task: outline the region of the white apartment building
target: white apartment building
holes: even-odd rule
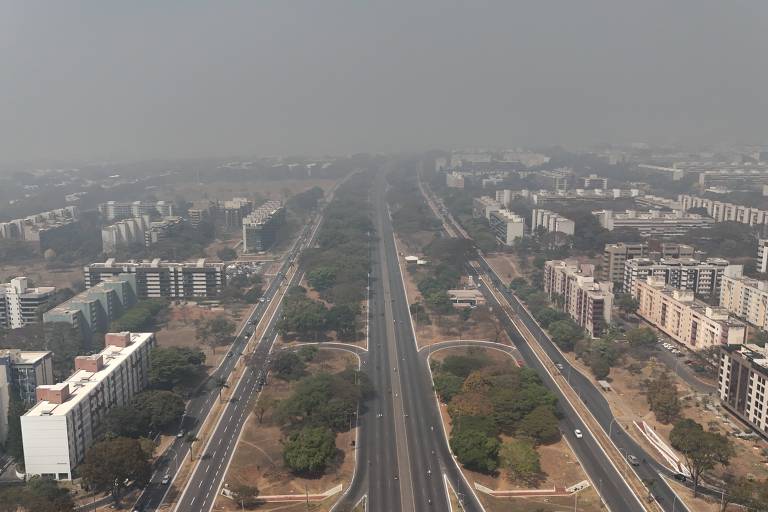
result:
[[[102,250],[104,254],[114,254],[118,248],[127,246],[133,244],[144,244],[145,234],[150,225],[150,215],[143,215],[133,218],[127,218],[119,221],[111,225],[105,226],[101,229],[102,245]]]
[[[757,270],[762,273],[768,273],[768,239],[759,239],[757,257]]]
[[[101,215],[108,220],[116,220],[130,218],[140,217],[144,215],[158,215],[162,217],[173,216],[173,204],[165,201],[149,202],[136,201],[130,202],[109,201],[106,203],[99,204],[98,209]]]
[[[722,280],[720,295],[720,306],[749,323],[763,330],[768,330],[768,282],[739,276],[734,277],[724,276]]]
[[[0,328],[16,329],[32,323],[39,323],[41,314],[54,294],[56,287],[29,287],[27,277],[15,277],[8,283],[0,284]]]
[[[595,174],[590,174],[590,175],[578,178],[578,180],[583,189],[602,189],[604,190],[608,188],[608,179],[604,177],[599,176]]]
[[[766,392],[768,376],[768,349],[750,344],[745,345],[733,345],[721,347],[718,377],[718,392],[722,405],[752,427],[764,437],[768,437],[768,393]]]
[[[57,384],[37,386],[38,402],[21,417],[26,474],[62,480],[72,479],[72,470],[83,460],[88,449],[102,434],[102,423],[108,411],[114,407],[128,404],[134,396],[148,386],[149,352],[156,345],[154,333],[130,333],[108,333],[105,338],[105,347],[100,353],[89,356],[78,356],[75,360],[75,372],[65,381]]]
[[[563,298],[563,309],[577,324],[583,328],[593,337],[600,337],[610,323],[613,300],[610,283],[597,283],[594,278],[594,269],[592,265],[579,265],[577,261],[561,260],[554,260],[545,262],[544,273],[544,291],[554,303],[555,295]]]
[[[456,172],[450,172],[446,174],[446,186],[450,188],[464,188],[464,176]]]
[[[728,314],[727,309],[710,306],[703,302],[696,300],[692,291],[679,290],[666,285],[662,278],[649,277],[647,281],[638,283],[636,296],[639,302],[638,315],[679,343],[694,351],[727,344],[743,344],[746,339],[746,324]]]
[[[752,225],[761,225],[768,224],[768,211],[730,203],[689,195],[681,195],[677,198],[685,211],[691,208],[705,208],[710,216],[717,222],[724,222],[729,221]]]
[[[506,209],[502,209],[497,211],[491,211],[489,219],[489,224],[497,239],[502,245],[510,246],[514,244],[517,239],[523,239],[525,232],[525,222],[523,218]]]
[[[548,232],[558,232],[573,236],[575,231],[575,225],[573,221],[551,211],[543,209],[533,209],[532,214],[531,231],[534,232],[539,227],[543,227]]]
[[[708,258],[703,261],[692,258],[661,258],[658,262],[647,258],[633,258],[625,262],[623,285],[623,290],[636,296],[637,284],[646,281],[648,277],[652,276],[664,279],[665,283],[675,288],[691,291],[698,295],[719,297],[721,284],[724,275],[737,276],[742,275],[743,265],[730,265],[730,261],[719,258]]]
[[[503,209],[503,205],[493,198],[486,196],[481,196],[481,197],[473,199],[473,216],[478,218],[482,217],[489,221],[491,212]]]
[[[636,228],[643,237],[655,236],[659,238],[665,238],[683,235],[692,229],[703,228],[709,228],[716,222],[712,218],[695,214],[690,214],[683,211],[676,211],[669,213],[665,213],[659,210],[651,210],[647,212],[640,212],[633,210],[629,210],[620,213],[609,210],[592,211],[602,227],[610,231],[623,228]]]

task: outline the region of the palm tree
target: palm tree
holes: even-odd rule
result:
[[[190,433],[188,433],[185,437],[183,442],[189,445],[190,461],[194,460],[193,455],[192,446],[198,439],[194,434]]]
[[[219,399],[220,403],[222,400],[222,393],[224,388],[229,388],[229,386],[226,379],[225,379],[221,377],[217,377],[214,381],[214,387],[218,389]]]

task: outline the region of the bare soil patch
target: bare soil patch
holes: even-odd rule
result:
[[[34,286],[54,286],[59,289],[68,288],[72,288],[75,283],[83,281],[83,273],[82,266],[76,265],[54,269],[47,268],[45,262],[40,261],[16,265],[4,264],[0,267],[0,283],[4,283],[15,277],[25,277],[29,278]]]

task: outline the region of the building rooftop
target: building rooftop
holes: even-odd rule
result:
[[[154,333],[119,333],[130,337],[130,342],[124,347],[108,345],[99,353],[86,358],[93,360],[101,359],[100,369],[96,371],[90,371],[83,369],[77,370],[71,376],[61,383],[47,386],[38,386],[38,391],[42,390],[58,392],[63,392],[64,398],[61,403],[44,400],[38,401],[30,410],[26,412],[25,416],[64,416],[77,404],[92,391],[106,378],[116,370],[129,356],[152,338]]]
[[[116,262],[115,258],[109,258],[103,263],[92,263],[85,269],[92,268],[118,268],[128,266],[136,266],[140,268],[171,268],[175,267],[198,268],[216,266],[223,266],[223,263],[213,262],[207,262],[204,257],[192,262],[177,262],[163,261],[158,258],[151,260],[145,260],[139,261],[133,260],[129,260],[125,262]]]
[[[730,345],[725,345],[720,348],[729,353],[736,353],[748,360],[763,374],[768,375],[768,349],[754,344],[747,344],[739,345],[734,344]]]
[[[679,303],[685,304],[692,310],[700,315],[728,326],[738,326],[746,328],[746,323],[730,315],[729,311],[725,308],[717,306],[712,306],[695,298],[694,292],[689,290],[681,290],[666,284],[662,278],[650,277],[644,283],[652,287],[657,289],[664,295]]]
[[[10,356],[14,364],[35,364],[52,353],[48,351],[23,351],[19,349],[2,349],[0,352],[0,357]]]
[[[491,213],[491,215],[501,218],[509,222],[524,222],[524,218],[508,210],[504,209],[500,209]]]

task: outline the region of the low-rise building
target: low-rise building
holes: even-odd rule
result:
[[[625,271],[622,290],[636,296],[637,284],[646,280],[651,276],[662,278],[666,284],[678,289],[691,291],[700,296],[719,297],[722,280],[724,275],[739,276],[744,272],[742,265],[731,265],[729,261],[721,258],[708,258],[703,261],[691,258],[662,258],[657,261],[646,258],[634,258],[625,262]]]
[[[149,379],[149,353],[156,344],[154,333],[124,333],[110,333],[105,336],[105,348],[97,354],[75,358],[75,372],[62,383],[38,386],[36,390],[38,402],[21,417],[25,467],[27,474],[60,480],[72,479],[72,470],[83,461],[87,450],[103,433],[104,418],[111,409],[128,404],[135,395],[147,387]]]
[[[694,351],[727,344],[740,344],[746,341],[746,324],[730,315],[726,309],[712,306],[695,299],[693,291],[682,290],[666,285],[663,278],[649,277],[646,281],[638,283],[636,296],[639,303],[637,314],[649,323],[662,331],[675,341]]]
[[[582,189],[602,189],[604,190],[608,188],[608,179],[604,177],[599,176],[595,174],[589,174],[591,175],[580,177],[578,180],[580,184]]]
[[[114,254],[117,249],[137,244],[144,245],[145,241],[145,234],[150,225],[150,215],[143,215],[135,218],[127,218],[103,227],[101,231],[102,245],[102,250],[105,255]]]
[[[450,188],[457,188],[464,189],[464,177],[462,174],[455,172],[446,173],[446,186]]]
[[[285,210],[280,201],[273,200],[265,203],[245,218],[242,223],[243,240],[243,253],[253,253],[266,251],[275,243],[277,232],[284,223],[285,219]]]
[[[149,202],[136,201],[130,202],[109,201],[99,205],[98,209],[101,215],[107,220],[116,220],[140,217],[145,215],[162,217],[173,216],[173,204],[165,201]]]
[[[667,238],[684,235],[694,229],[711,228],[716,221],[710,217],[678,211],[666,213],[659,210],[651,210],[647,212],[639,212],[631,209],[621,213],[610,210],[602,210],[592,212],[597,218],[601,226],[610,231],[617,229],[637,229],[642,237],[654,236],[660,238]]]
[[[509,246],[513,245],[518,239],[523,239],[525,232],[525,222],[523,218],[506,209],[495,211],[491,211],[489,219],[489,226],[494,233],[498,242],[504,245]]]
[[[474,307],[480,305],[484,305],[486,302],[485,298],[480,290],[476,289],[457,289],[447,291],[449,298],[454,307],[459,308]]]
[[[686,244],[637,242],[635,243],[619,243],[606,245],[603,254],[603,280],[612,283],[622,289],[624,280],[626,261],[636,258],[649,258],[654,261],[663,258],[693,258],[697,255],[694,247]]]
[[[718,392],[722,405],[740,419],[751,426],[764,437],[768,437],[768,370],[768,349],[750,344],[744,345],[729,345],[721,347],[718,374]]]
[[[473,199],[473,216],[478,218],[482,217],[489,221],[491,212],[497,211],[503,209],[503,206],[496,200],[488,196],[481,196],[481,197]]]
[[[554,260],[545,262],[544,273],[544,290],[552,302],[556,302],[555,297],[562,297],[562,308],[577,324],[583,328],[593,337],[600,337],[611,322],[611,313],[613,302],[613,296],[610,283],[597,283],[594,278],[594,269],[592,265],[579,265],[577,261],[564,260]]]
[[[542,209],[533,209],[532,213],[531,232],[536,231],[539,227],[543,228],[546,232],[554,233],[559,232],[564,234],[573,236],[575,232],[575,223],[571,220],[551,211]]]
[[[736,222],[751,225],[763,225],[768,224],[768,211],[736,204],[690,195],[679,195],[678,200],[684,210],[695,208],[704,208],[707,212],[716,222]]]
[[[0,353],[0,444],[5,443],[8,432],[8,413],[13,394],[17,394],[18,398],[27,406],[31,406],[36,400],[35,390],[38,385],[53,384],[54,380],[53,373],[52,351],[23,351],[16,349],[2,349]]]
[[[0,328],[13,329],[21,328],[28,324],[39,323],[42,315],[49,303],[55,292],[56,287],[29,287],[27,277],[15,277],[8,283],[0,284]]]

